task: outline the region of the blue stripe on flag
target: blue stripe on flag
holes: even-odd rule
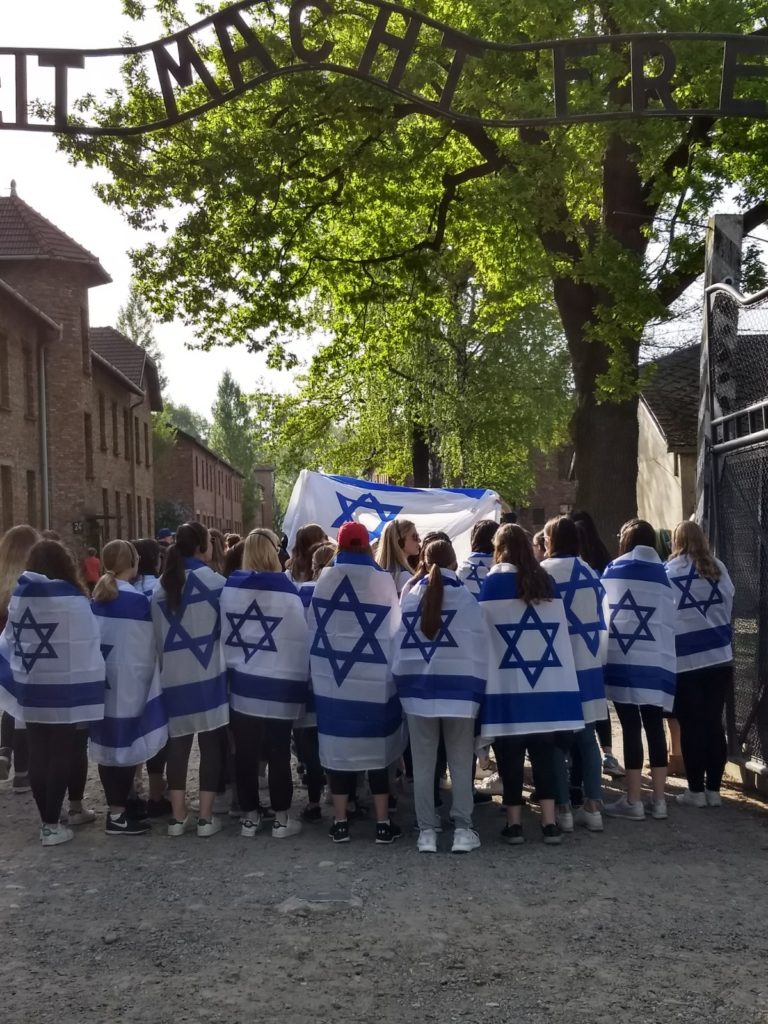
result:
[[[513,600],[518,598],[517,577],[517,572],[500,572],[487,574],[480,585],[479,601]]]
[[[41,597],[45,598],[62,597],[84,597],[83,592],[73,584],[60,580],[32,580],[22,574],[12,596],[23,598],[36,598]]]
[[[451,675],[441,674],[427,675],[416,673],[392,676],[401,698],[433,700],[462,700],[478,702],[482,700],[485,689],[485,680],[466,675]]]
[[[91,609],[94,615],[102,618],[127,619],[134,621],[144,621],[151,622],[151,606],[148,598],[142,594],[137,593],[131,594],[125,591],[121,591],[117,599],[110,601],[94,601],[91,605]]]
[[[659,692],[674,696],[676,689],[676,677],[675,673],[657,666],[630,664],[609,664],[605,665],[605,685],[625,688],[632,688]]]
[[[408,493],[424,493],[424,489],[414,488],[409,486],[379,483],[338,475],[320,474],[326,478],[347,485],[358,487],[366,491],[374,491]],[[487,489],[453,488],[431,488],[429,492],[437,495],[441,493],[460,494],[474,498],[480,498],[488,493]]]
[[[215,677],[205,680],[174,686],[163,689],[163,698],[169,719],[179,718],[202,713],[229,704],[225,672]]]
[[[104,704],[105,680],[95,682],[55,684],[23,683],[15,683],[15,695],[18,702],[23,708],[60,710]],[[14,693],[9,686],[9,692]]]
[[[683,657],[724,647],[732,644],[732,630],[730,624],[725,624],[720,626],[707,628],[676,635],[676,651],[677,657]]]
[[[402,712],[399,700],[395,695],[384,705],[371,702],[331,698],[315,694],[315,704],[318,720],[319,731],[325,735],[347,738],[384,738],[397,731],[402,721]]]
[[[554,691],[556,692],[524,693],[486,694],[481,710],[481,720],[484,725],[526,723],[548,723],[557,724],[563,722],[581,721],[583,717],[580,693],[568,691]]]
[[[140,716],[129,718],[106,717],[101,721],[90,723],[90,736],[92,741],[103,747],[114,749],[129,748],[138,740],[167,725],[167,717],[162,696],[158,695],[148,702]]]
[[[336,554],[335,561],[335,565],[365,565],[380,571],[384,571],[368,553],[360,553],[347,550],[341,550]]]
[[[294,594],[298,592],[294,583],[282,572],[253,572],[245,570],[237,570],[228,577],[226,585],[229,588],[268,592],[290,593]]]
[[[577,669],[577,675],[580,693],[582,701],[586,701],[599,700],[605,698],[604,679],[604,673],[602,667],[580,670]]]
[[[606,580],[629,580],[641,583],[650,582],[670,587],[670,583],[663,565],[652,562],[640,561],[610,563],[604,572],[602,578]]]
[[[292,704],[303,704],[307,698],[308,680],[296,681],[245,673],[235,669],[229,669],[230,693],[244,698]]]

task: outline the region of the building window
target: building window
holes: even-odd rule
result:
[[[135,461],[137,464],[141,464],[141,448],[140,425],[139,417],[134,417],[134,447]]]
[[[32,526],[36,527],[38,524],[38,513],[36,483],[36,474],[34,470],[28,470],[26,475],[27,487],[27,522]]]
[[[140,538],[144,535],[143,522],[143,505],[141,497],[137,495],[137,513],[138,537]]]
[[[13,482],[12,467],[8,465],[4,465],[0,467],[0,499],[2,518],[2,528],[4,532],[10,529],[14,524]]]
[[[145,465],[148,469],[151,465],[150,456],[149,426],[147,422],[144,422],[143,426],[144,442]]]
[[[130,447],[131,439],[130,416],[130,412],[127,408],[123,410],[123,422],[124,444],[124,457],[126,460],[130,460]]]
[[[7,334],[0,334],[0,408],[5,409],[10,409],[10,389],[9,366],[9,355]]]
[[[91,355],[89,334],[88,311],[87,306],[81,306],[80,315],[82,363],[83,372],[90,377],[91,371]]]
[[[116,538],[122,538],[122,517],[121,494],[119,490],[115,490],[115,505],[116,527]]]
[[[545,508],[531,508],[531,521],[534,526],[543,526],[545,523]]]
[[[113,401],[111,405],[112,429],[112,437],[113,453],[115,456],[119,456],[119,428],[118,407],[117,402]]]
[[[103,528],[103,536],[105,543],[110,537],[110,527],[109,504],[109,493],[107,489],[103,487],[102,492],[102,512],[104,525]]]
[[[147,535],[152,537],[153,531],[151,509],[151,502],[149,496],[146,499],[146,519]]]
[[[107,439],[106,416],[106,406],[104,394],[100,392],[98,396],[99,425],[100,447],[100,451],[108,451]]]
[[[23,358],[23,377],[25,408],[25,417],[34,419],[36,414],[35,389],[35,378],[32,349],[28,346],[24,345],[22,350]]]
[[[92,419],[91,414],[86,412],[84,415],[84,433],[85,455],[85,474],[87,479],[94,479],[93,443],[92,432]]]
[[[128,536],[130,538],[134,537],[134,517],[133,500],[130,493],[126,493],[125,497],[126,517]]]

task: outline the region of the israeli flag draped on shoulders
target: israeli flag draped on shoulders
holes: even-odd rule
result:
[[[243,714],[272,719],[295,720],[302,712],[307,698],[309,669],[309,634],[304,607],[295,584],[282,572],[262,572],[239,570],[229,576],[221,595],[222,635],[224,654],[229,674],[230,700],[233,709]]]
[[[137,765],[153,757],[165,746],[168,736],[168,720],[161,692],[159,670],[150,602],[146,596],[124,581],[117,580],[118,597],[111,601],[94,601],[91,607],[99,629],[101,652],[105,662],[107,679],[104,718],[90,726],[90,758],[98,764],[125,766]]]
[[[314,617],[311,606],[312,597],[314,593],[316,581],[310,580],[298,585],[300,598],[305,611],[310,646],[314,637]],[[293,726],[298,729],[317,727],[317,720],[312,682],[310,674],[305,705],[303,711]]]
[[[335,565],[324,568],[316,584],[311,605],[314,627],[311,649],[311,673],[318,724],[320,759],[324,768],[342,771],[356,771],[387,767],[401,755],[406,741],[402,712],[390,671],[391,645],[400,621],[400,613],[396,589],[391,575],[383,570],[367,555],[342,551],[337,555]]]
[[[668,712],[672,710],[675,692],[675,636],[677,615],[674,595],[663,565],[655,549],[639,544],[632,551],[620,556],[606,567],[601,579],[605,594],[603,604],[604,614],[608,627],[608,645],[605,672],[606,696],[616,702],[659,707]]]
[[[180,607],[174,612],[168,606],[162,582],[154,589],[151,605],[160,662],[160,681],[169,722],[169,733],[171,737],[213,730],[227,724],[229,717],[229,702],[225,661],[220,642],[220,595],[226,581],[200,559],[186,558],[186,576]]]
[[[733,659],[731,622],[734,597],[734,585],[723,563],[714,559],[721,573],[718,581],[699,576],[695,565],[686,554],[667,561],[665,568],[677,606],[676,667],[678,673],[711,666],[730,663]]]
[[[482,582],[488,573],[493,563],[493,555],[473,551],[469,556],[458,568],[458,577],[469,591],[475,598],[479,597]]]
[[[604,720],[608,715],[604,681],[604,664],[607,652],[607,632],[602,606],[603,591],[598,574],[580,558],[568,556],[545,559],[541,564],[554,580],[558,597],[563,601],[580,691],[585,724]]]
[[[528,605],[518,595],[516,567],[508,563],[500,563],[493,566],[484,580],[479,597],[480,607],[486,619],[489,635],[489,659],[487,688],[480,715],[482,737],[535,734],[569,730],[576,731],[584,728],[582,705],[563,603],[558,597]]]
[[[101,720],[104,714],[105,668],[100,649],[98,628],[88,600],[77,587],[65,581],[53,580],[42,574],[26,571],[19,579],[9,604],[8,618],[0,647],[0,706],[20,722],[55,724],[76,724]]]
[[[133,585],[136,590],[141,593],[149,599],[151,599],[153,593],[159,582],[159,577],[151,574],[146,574],[137,577]]]
[[[395,684],[404,712],[416,716],[473,718],[477,716],[485,690],[487,671],[487,629],[477,601],[452,571],[443,569],[443,604],[437,634],[430,640],[421,630],[421,607],[428,584],[428,577],[424,577],[414,585],[401,605],[401,623],[395,638],[392,671]]]

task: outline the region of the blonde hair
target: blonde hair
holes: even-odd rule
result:
[[[138,553],[133,544],[127,541],[118,539],[108,542],[104,547],[102,553],[102,562],[103,574],[95,584],[92,595],[94,601],[107,602],[113,601],[118,597],[119,591],[116,576],[130,569],[138,568],[139,558]]]
[[[257,528],[249,533],[244,542],[242,565],[242,570],[281,572],[282,568],[278,555],[279,545],[279,538],[270,530],[263,528]]]
[[[415,528],[415,524],[411,521],[404,519],[396,519],[387,523],[383,529],[376,547],[375,559],[379,566],[394,575],[399,569],[412,573],[413,571],[403,550],[404,540],[409,531]]]
[[[311,559],[312,580],[318,579],[322,569],[326,567],[335,556],[337,551],[336,543],[330,542],[316,544],[310,551]]]
[[[0,540],[0,615],[6,614],[11,596],[18,580],[25,568],[28,557],[32,548],[41,538],[37,530],[29,525],[23,524],[11,528],[5,532]]]
[[[683,521],[676,526],[673,532],[671,558],[687,555],[693,563],[699,576],[714,581],[719,580],[721,576],[721,570],[711,554],[707,538],[699,525],[691,521]]]

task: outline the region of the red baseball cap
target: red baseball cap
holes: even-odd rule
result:
[[[356,522],[347,522],[342,525],[337,536],[337,543],[339,548],[343,549],[358,550],[369,547],[370,539],[368,531],[362,523]]]

